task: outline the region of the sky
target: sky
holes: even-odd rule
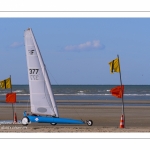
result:
[[[80,85],[84,84],[89,85],[101,85],[120,84],[119,73],[110,74],[109,63],[119,55],[120,61],[122,83],[125,85],[150,85],[150,18],[120,18],[110,17],[105,18],[100,17],[94,18],[73,18],[69,17],[63,18],[56,17],[40,18],[5,18],[0,17],[0,57],[1,55],[0,64],[1,71],[0,80],[7,79],[11,74],[12,84],[28,84],[27,67],[24,42],[24,30],[30,27],[33,31],[35,37],[39,47],[47,69],[50,79],[52,85],[75,84]]]

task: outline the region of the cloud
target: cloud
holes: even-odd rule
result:
[[[10,47],[12,48],[16,48],[22,46],[24,44],[21,42],[15,42],[11,44]]]
[[[65,47],[65,50],[70,51],[76,51],[87,50],[102,49],[105,47],[103,44],[101,44],[99,40],[95,40],[91,41],[88,41],[84,43],[82,43],[78,45],[70,45]]]

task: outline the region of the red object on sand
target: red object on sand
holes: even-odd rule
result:
[[[17,116],[15,112],[14,114],[14,120],[13,124],[17,123]]]
[[[6,102],[9,103],[16,103],[16,93],[10,93],[6,94]]]
[[[124,93],[124,85],[120,86],[118,86],[111,89],[110,92],[112,95],[118,98],[122,98]]]
[[[121,115],[120,124],[120,128],[124,128],[124,115]]]

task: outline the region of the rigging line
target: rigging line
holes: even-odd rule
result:
[[[30,102],[30,96],[27,101],[27,112],[29,112],[29,109],[28,111]]]
[[[27,97],[27,102],[25,102],[25,108],[27,109],[27,113],[28,111],[29,113],[28,108],[29,107],[28,104],[30,101],[30,95],[28,99]],[[20,101],[19,102],[20,104]]]
[[[57,81],[52,74],[48,68],[46,68],[48,72],[49,74],[50,72],[50,74],[56,83],[58,85],[59,85]]]
[[[48,94],[47,96],[47,92],[49,91],[45,90],[48,89],[46,87],[46,83],[44,79],[44,91],[46,91],[46,92],[43,93],[45,93],[45,97],[48,103],[50,108],[53,110],[54,114],[55,114],[55,113],[52,103],[48,100],[48,96],[49,95],[50,100],[51,98],[49,94]],[[44,65],[44,71],[45,69],[43,76],[44,78],[46,73],[46,68],[47,70],[45,63]],[[50,80],[50,79],[49,78],[49,80]]]
[[[82,120],[84,119],[81,119],[81,116],[77,110],[74,105],[71,105],[76,112],[80,119]],[[51,73],[47,67],[47,70],[53,78],[56,83],[56,85],[60,86],[54,77]],[[66,96],[66,100],[68,101],[69,104],[70,101],[68,96]]]

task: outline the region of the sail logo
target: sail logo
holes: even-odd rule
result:
[[[35,50],[28,50],[30,55],[33,55]]]

